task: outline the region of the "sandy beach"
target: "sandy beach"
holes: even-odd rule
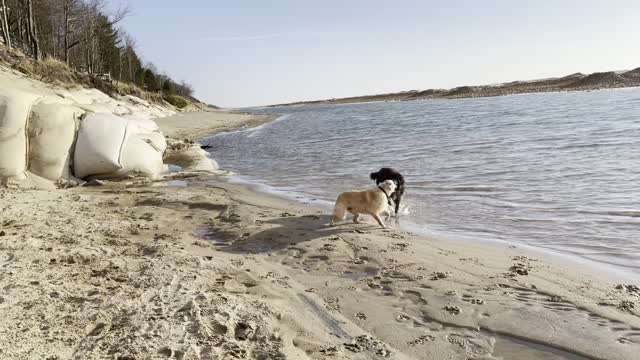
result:
[[[637,359],[640,352],[640,290],[635,284],[588,266],[541,255],[515,245],[427,238],[396,229],[382,230],[370,218],[366,224],[330,227],[327,210],[256,192],[245,186],[227,183],[223,177],[191,174],[151,183],[133,179],[100,186],[47,191],[0,191],[0,358],[13,359],[249,359]],[[197,139],[214,133],[264,123],[268,118],[215,112],[180,115],[156,120],[165,134],[171,137]]]
[[[206,136],[240,129],[246,127],[254,127],[269,122],[275,118],[269,115],[261,115],[243,114],[212,110],[208,112],[196,112],[186,115],[177,115],[153,119],[161,128],[166,136],[176,139],[181,139],[185,138],[194,139],[200,139]]]

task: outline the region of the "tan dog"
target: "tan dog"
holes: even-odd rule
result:
[[[334,211],[334,215],[330,225],[332,226],[338,221],[344,220],[347,211],[354,215],[353,222],[357,224],[361,214],[370,214],[384,229],[388,228],[379,215],[388,210],[390,203],[390,197],[396,189],[396,185],[394,181],[390,180],[386,180],[379,185],[378,189],[345,192],[339,195],[336,201]]]

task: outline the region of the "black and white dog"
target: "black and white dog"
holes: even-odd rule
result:
[[[391,168],[382,168],[378,171],[370,174],[370,178],[375,181],[377,185],[387,180],[391,180],[395,182],[396,186],[395,192],[392,193],[390,197],[392,201],[393,200],[395,207],[396,222],[398,222],[398,213],[400,206],[401,199],[404,193],[405,188],[405,184],[404,177],[400,173],[395,170]]]

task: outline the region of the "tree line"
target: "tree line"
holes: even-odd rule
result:
[[[107,10],[106,0],[0,0],[0,38],[8,48],[18,48],[36,60],[51,58],[58,59],[77,71],[92,75],[97,75],[122,82],[133,84],[147,91],[193,98],[193,87],[184,81],[176,82],[165,74],[161,74],[152,63],[143,63],[136,51],[136,43],[132,36],[117,26],[130,12],[126,6],[115,10]]]

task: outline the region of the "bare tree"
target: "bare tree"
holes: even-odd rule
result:
[[[134,84],[143,89],[156,92],[162,91],[162,87],[166,85],[168,94],[172,94],[174,84],[178,93],[190,96],[193,91],[190,85],[184,82],[178,84],[165,74],[160,74],[155,66],[150,62],[143,64],[136,50],[136,40],[119,28],[119,23],[130,14],[130,9],[126,6],[111,11],[107,5],[110,0],[0,0],[0,38],[7,47],[21,50],[35,59],[48,58],[57,58],[65,62],[70,68],[90,74],[102,74],[109,73],[113,78]]]
[[[69,65],[69,53],[72,47],[76,46],[78,42],[74,43],[70,43],[70,38],[74,31],[72,23],[74,19],[71,13],[73,10],[77,8],[77,0],[63,0],[63,55],[63,59],[66,64]]]
[[[134,62],[136,42],[130,35],[125,33],[123,36],[124,42],[124,54],[126,58],[127,62],[128,77],[129,81],[134,82],[135,80],[134,75],[135,77]]]
[[[37,31],[37,27],[34,15],[33,8],[33,0],[27,0],[27,16],[28,36],[30,41],[30,45],[32,49],[32,54],[35,60],[40,60],[40,52],[39,41]]]
[[[8,48],[12,48],[10,32],[9,30],[8,11],[5,0],[0,3],[0,30],[2,30],[3,38],[5,43]]]
[[[181,84],[176,84],[174,85],[175,89],[175,93],[181,96],[188,98],[192,97],[194,91],[192,85],[183,80],[179,83]]]

